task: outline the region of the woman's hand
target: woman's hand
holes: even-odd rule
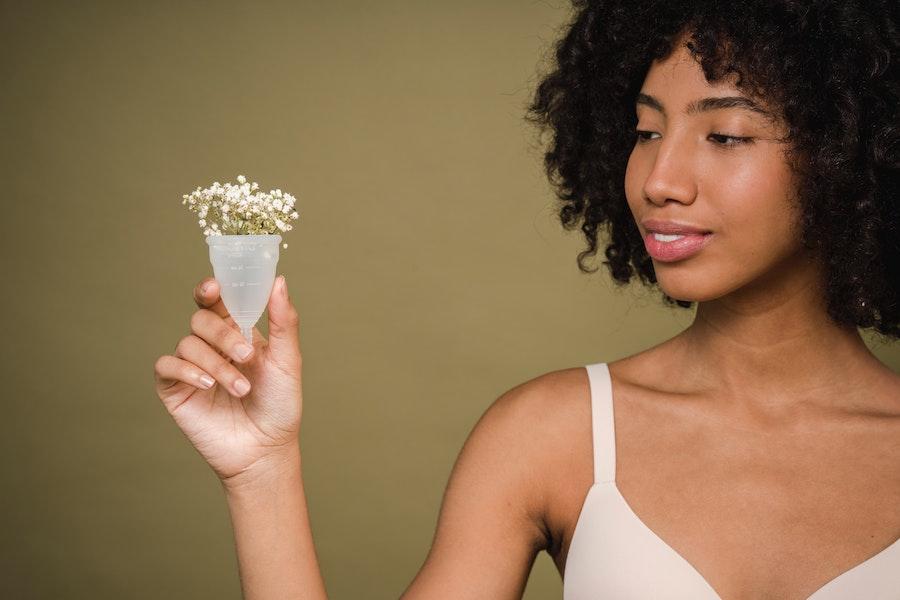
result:
[[[268,304],[269,340],[264,339],[257,329],[253,329],[253,351],[243,359],[237,351],[245,341],[237,324],[229,314],[220,297],[218,283],[214,278],[204,279],[194,290],[194,299],[199,308],[190,319],[191,334],[179,340],[173,355],[162,355],[155,364],[156,391],[171,416],[225,485],[236,485],[255,478],[287,457],[299,453],[298,437],[302,410],[301,359],[299,344],[299,316],[288,296],[285,279],[281,276],[276,279]],[[239,389],[241,380],[249,383],[249,391]],[[203,377],[214,380],[210,385],[203,383]]]

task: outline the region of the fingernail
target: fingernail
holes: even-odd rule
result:
[[[241,360],[245,359],[253,352],[253,347],[247,344],[240,344],[235,348],[235,352]]]
[[[212,284],[211,282],[208,282],[202,286],[201,291],[202,294],[206,294],[209,290],[211,288]]]
[[[200,380],[201,382],[207,389],[212,387],[215,383],[214,379],[209,376],[204,374],[200,376]]]
[[[241,395],[246,394],[250,388],[250,383],[243,379],[240,379],[235,382],[234,386],[236,391]]]

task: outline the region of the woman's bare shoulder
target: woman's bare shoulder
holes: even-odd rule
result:
[[[529,444],[533,449],[533,464],[541,468],[537,471],[550,487],[565,484],[570,486],[580,473],[588,484],[592,475],[591,402],[589,380],[585,366],[576,366],[546,372],[516,386],[505,393],[498,401],[518,406],[519,422],[516,429],[525,433]]]
[[[499,397],[490,410],[504,411],[510,429],[516,431],[516,446],[520,451],[516,461],[528,470],[531,504],[546,536],[548,553],[552,556],[556,554],[573,511],[577,512],[585,492],[592,484],[592,452],[590,395],[587,373],[583,365],[545,372],[513,387]]]
[[[527,466],[534,478],[533,489],[546,501],[553,487],[562,483],[561,476],[569,484],[571,472],[581,470],[590,478],[591,458],[590,394],[586,370],[579,366],[545,372],[512,387],[499,396],[481,418],[503,425],[502,429],[515,436],[515,446],[520,453],[517,462]]]
[[[579,415],[583,415],[586,404],[589,409],[589,399],[587,373],[583,366],[577,366],[546,372],[514,386],[502,394],[495,403],[503,406],[516,407],[518,415],[533,423],[538,422],[546,425],[559,424],[566,421],[573,411]]]

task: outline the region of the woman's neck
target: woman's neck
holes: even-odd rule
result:
[[[865,406],[877,385],[883,389],[888,377],[897,378],[867,348],[856,327],[837,325],[828,316],[818,274],[811,269],[805,272],[794,269],[793,276],[780,284],[748,288],[712,301],[699,303],[694,323],[672,341],[673,358],[692,388],[706,390],[730,404],[736,416],[743,415],[786,425],[808,419],[813,414],[835,414]]]

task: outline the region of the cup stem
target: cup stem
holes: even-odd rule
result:
[[[241,332],[249,344],[253,345],[253,338],[252,333],[253,327],[252,325],[248,327],[241,327]]]

